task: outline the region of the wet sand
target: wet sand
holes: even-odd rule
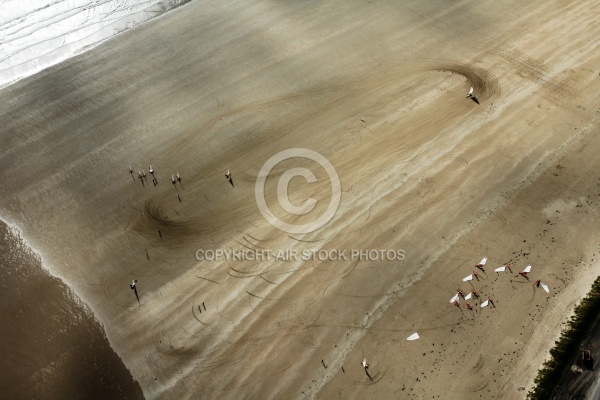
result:
[[[0,207],[41,252],[48,269],[71,285],[103,324],[111,344],[140,383],[146,398],[432,398],[523,398],[576,301],[585,295],[598,272],[599,163],[600,71],[598,4],[590,1],[478,2],[328,2],[277,3],[256,1],[248,3],[191,3],[76,58],[1,91]],[[340,207],[329,224],[312,234],[286,234],[266,223],[256,204],[254,189],[259,170],[271,155],[294,146],[317,150],[335,166],[343,187]],[[311,261],[293,260],[197,262],[197,249],[295,249],[405,249],[404,261]],[[490,263],[472,287],[496,301],[496,308],[457,309],[448,302],[467,275],[484,255]],[[318,200],[317,215],[332,195],[323,170],[315,169],[317,183],[291,182],[292,203],[300,204],[310,196]],[[277,167],[268,183],[267,203],[276,205],[276,178],[294,164],[290,160]],[[159,185],[143,183],[128,173],[128,167],[147,170],[152,162]],[[492,269],[506,262],[514,263],[513,274],[496,275]],[[529,281],[516,274],[529,263],[534,265]],[[551,288],[549,296],[531,283],[539,278]],[[141,306],[127,285],[136,278]],[[365,356],[370,362],[371,381],[359,364]],[[183,186],[170,184],[170,177],[179,170]],[[472,85],[480,104],[464,98]],[[223,177],[228,168],[233,172],[234,188]],[[415,330],[422,336],[417,342],[404,341]]]
[[[2,398],[11,399],[143,399],[142,391],[116,353],[112,350],[100,324],[94,318],[90,310],[77,299],[63,282],[51,276],[43,269],[39,258],[27,246],[13,229],[0,221],[0,279],[1,285],[0,298],[2,322],[0,329],[0,352],[2,356],[0,363],[0,392]]]

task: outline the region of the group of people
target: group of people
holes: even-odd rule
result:
[[[144,168],[143,170],[138,170],[138,177],[143,186],[145,186],[145,183],[149,183],[147,181],[147,175]],[[155,186],[159,183],[158,182],[154,175],[154,170],[151,164],[149,166],[149,171],[152,176],[152,181],[154,186]],[[134,172],[132,167],[130,165],[129,167],[129,172],[132,177],[132,178],[135,183],[135,178],[133,175]]]
[[[460,309],[460,298],[463,299],[468,310],[473,311],[473,305],[468,302],[471,298],[480,299],[480,294],[473,288],[470,293],[466,294],[459,288],[450,301],[454,305]],[[510,263],[505,263],[505,264],[495,269],[496,274],[497,273],[508,271],[512,273],[512,268]],[[531,272],[532,265],[530,264],[525,267],[525,269],[517,274],[529,280],[528,274]],[[485,273],[484,267],[487,262],[487,257],[485,257],[478,263],[474,267]],[[495,309],[495,304],[491,297],[488,296],[486,300],[481,303],[480,307],[484,308],[491,304]],[[539,279],[534,282],[535,287],[540,287],[549,294],[549,289],[547,285],[543,283]],[[462,282],[468,282],[475,278],[479,281],[479,276],[477,272],[473,271],[472,274],[464,278]]]
[[[182,179],[178,171],[175,175],[172,175],[171,179],[174,186],[177,190],[176,184],[179,183],[183,190]],[[144,169],[138,171],[138,176],[143,186],[147,183],[147,175]],[[151,164],[149,164],[149,172],[152,176],[152,181],[155,187],[159,183],[154,175],[155,171]],[[135,295],[139,305],[140,303],[136,285],[137,281],[134,279],[130,285],[131,290],[134,290]],[[234,186],[231,173],[229,169],[228,169],[225,175],[226,178],[233,188]],[[129,166],[129,172],[132,178],[135,183],[134,171],[132,167],[133,166]],[[162,239],[162,234],[160,230],[158,230],[158,234]],[[181,203],[181,198],[178,192],[178,199]],[[146,249],[146,254],[147,258],[149,258],[147,250]],[[198,307],[201,313],[202,309],[199,305]],[[206,311],[204,303],[202,305]]]
[[[147,182],[147,175],[144,168],[143,170],[138,170],[138,177],[144,187]],[[178,182],[183,189],[182,179],[178,171],[176,174],[171,177],[172,183],[175,187]],[[152,181],[154,186],[158,186],[158,182],[154,174],[155,170],[153,168],[151,164],[149,164],[149,172],[152,176]],[[225,175],[226,178],[233,188],[234,184],[232,179],[232,175],[229,169]],[[129,172],[132,178],[135,183],[134,171],[132,167],[133,166],[129,166]]]

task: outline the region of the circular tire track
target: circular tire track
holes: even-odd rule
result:
[[[498,97],[501,93],[501,89],[497,77],[491,73],[483,69],[456,63],[448,63],[446,64],[434,64],[424,67],[425,70],[444,72],[449,72],[463,76],[467,80],[468,84],[474,88],[474,93],[478,100],[483,101],[492,100]]]

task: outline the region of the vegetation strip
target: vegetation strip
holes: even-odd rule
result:
[[[575,307],[574,314],[567,323],[565,328],[561,331],[561,337],[555,342],[555,346],[550,351],[551,358],[544,362],[543,366],[538,372],[538,374],[534,381],[536,386],[528,392],[528,399],[550,399],[558,389],[569,371],[573,363],[580,354],[580,345],[600,322],[600,314],[598,310],[600,307],[600,275],[593,284],[591,290],[578,306]]]

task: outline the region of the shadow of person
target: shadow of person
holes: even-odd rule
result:
[[[136,285],[137,281],[138,280],[133,280],[131,284],[130,283],[130,288],[134,291],[136,298],[138,302],[138,305],[140,305],[140,302],[138,294]]]
[[[140,302],[137,290],[134,286],[134,290],[133,288],[137,301],[138,301],[138,305],[140,305]]]
[[[373,379],[369,373],[368,369],[366,368],[365,367],[365,372],[368,377],[372,382],[373,380]]]
[[[593,357],[590,356],[590,358],[584,360],[584,364],[585,368],[591,371],[594,371],[594,361]]]
[[[594,369],[594,360],[589,350],[586,350],[582,351],[582,361],[583,367],[587,369],[588,370],[593,371]]]
[[[232,187],[234,187],[234,185],[233,181],[231,177],[228,178],[230,184],[231,184]]]
[[[475,103],[479,105],[480,103],[476,97],[474,96],[470,96],[470,99],[475,102]]]

